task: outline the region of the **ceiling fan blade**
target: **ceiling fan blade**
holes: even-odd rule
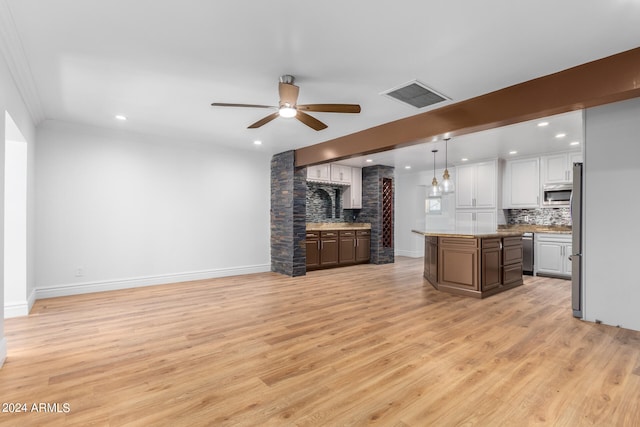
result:
[[[279,116],[279,112],[275,112],[263,118],[249,126],[247,127],[250,129],[258,128],[264,125],[273,120]]]
[[[252,104],[246,104],[226,103],[212,103],[211,106],[228,107],[240,107],[261,108],[279,108],[275,106],[260,105]]]
[[[291,106],[295,106],[297,102],[299,91],[299,87],[293,84],[279,82],[279,88],[280,104],[288,103]]]
[[[297,111],[296,118],[303,123],[317,131],[327,128],[326,124],[307,114],[301,111]]]
[[[356,104],[307,104],[303,105],[297,105],[298,110],[321,112],[348,113],[360,113],[361,109],[360,105]]]

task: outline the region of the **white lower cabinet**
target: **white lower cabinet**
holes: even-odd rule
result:
[[[561,277],[571,277],[571,263],[568,259],[572,251],[571,234],[555,234],[536,233],[535,238],[534,267],[534,274],[546,274]]]
[[[464,211],[458,210],[455,215],[456,229],[456,233],[463,234],[495,233],[497,228],[496,214],[495,210],[480,211],[482,210]]]

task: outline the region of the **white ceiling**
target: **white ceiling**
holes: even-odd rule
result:
[[[160,135],[273,153],[310,145],[436,108],[447,104],[416,110],[379,94],[415,78],[457,102],[636,47],[640,38],[640,0],[548,0],[526,1],[498,0],[472,1],[399,0],[389,1],[351,0],[296,1],[216,0],[1,0],[0,6],[13,21],[14,44],[22,49],[37,94],[36,98],[45,118]],[[362,114],[313,113],[329,125],[328,129],[317,132],[296,121],[280,118],[256,130],[245,128],[270,111],[262,109],[210,107],[211,102],[278,104],[277,83],[281,74],[293,74],[300,89],[299,103],[360,103]],[[503,151],[527,137],[495,134],[490,139]],[[450,143],[453,160],[463,154],[455,151],[466,136]],[[129,117],[124,123],[114,120],[116,113]],[[487,157],[473,150],[466,157]],[[264,142],[259,148],[252,144],[256,138]]]

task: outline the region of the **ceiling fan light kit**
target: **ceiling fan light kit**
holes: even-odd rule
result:
[[[359,104],[308,104],[298,105],[297,103],[299,92],[299,87],[294,84],[295,78],[291,75],[282,75],[279,80],[278,90],[280,98],[278,106],[272,106],[252,104],[218,103],[212,103],[211,106],[222,107],[234,107],[267,108],[278,110],[247,127],[253,129],[258,128],[268,123],[278,117],[289,118],[294,117],[306,125],[317,131],[327,128],[327,125],[304,111],[319,112],[346,113],[359,113],[361,109]]]

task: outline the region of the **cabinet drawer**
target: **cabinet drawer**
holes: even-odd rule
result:
[[[503,268],[503,279],[502,281],[503,285],[507,285],[519,282],[522,282],[522,273],[523,275],[522,267],[522,263],[518,263],[511,265],[505,265]]]
[[[499,237],[494,239],[482,239],[482,249],[491,249],[500,248],[500,241]]]
[[[370,230],[357,230],[356,233],[357,236],[369,236],[371,234]]]
[[[439,242],[440,246],[447,246],[469,248],[478,248],[478,239],[474,238],[464,238],[444,237],[440,237]]]
[[[522,245],[522,237],[520,236],[516,236],[512,237],[504,237],[503,240],[503,244],[505,247],[510,246],[515,246]]]
[[[518,246],[504,246],[503,251],[503,265],[507,265],[517,263],[522,263],[523,257],[523,249],[522,244]]]
[[[339,233],[340,237],[351,237],[355,236],[355,231],[353,230],[340,230]]]
[[[306,238],[309,239],[315,239],[319,238],[320,234],[320,232],[314,231],[307,231],[306,234]]]
[[[334,237],[338,237],[338,231],[322,231],[320,236],[321,238]]]

